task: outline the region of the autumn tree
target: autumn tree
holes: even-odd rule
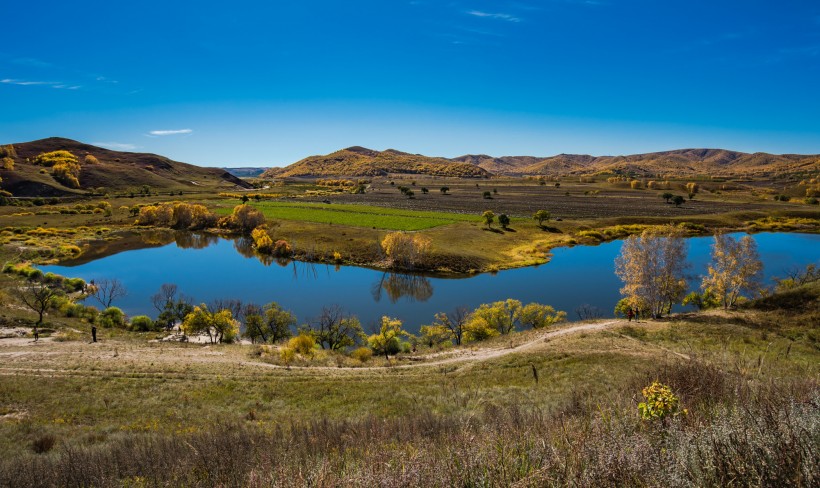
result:
[[[252,230],[264,224],[266,220],[264,214],[259,210],[249,205],[244,204],[234,207],[232,214],[219,220],[218,225],[221,227],[237,230],[244,234],[250,234]]]
[[[346,314],[339,305],[334,305],[329,307],[323,307],[319,317],[313,323],[311,329],[317,341],[323,349],[338,350],[352,346],[367,338],[357,317]]]
[[[474,310],[466,324],[465,329],[465,339],[472,341],[486,339],[502,334],[508,334],[514,330],[518,319],[518,314],[521,309],[521,301],[510,298],[506,300],[490,303],[484,303]]]
[[[681,301],[687,286],[684,274],[686,267],[686,245],[678,229],[671,226],[667,226],[658,231],[646,230],[639,236],[631,236],[624,241],[620,254],[615,261],[615,273],[625,283],[620,291],[631,307],[649,310],[653,317],[658,317],[670,311],[673,304]]]
[[[254,243],[256,250],[262,253],[271,253],[273,250],[274,242],[264,227],[256,227],[251,233],[251,237]]]
[[[402,329],[402,322],[398,319],[382,316],[379,333],[369,336],[367,340],[370,347],[376,354],[383,354],[387,360],[390,354],[395,354],[401,351],[401,338],[410,336],[407,332]]]
[[[429,347],[438,346],[444,344],[448,344],[452,345],[452,337],[449,331],[445,328],[439,325],[433,324],[428,325],[421,325],[419,332],[418,341],[423,344],[425,344]]]
[[[688,182],[686,185],[686,189],[688,194],[693,195],[697,193],[698,193],[700,188],[698,183],[694,182]]]
[[[100,280],[96,280],[93,285],[89,285],[89,289],[90,295],[96,300],[105,308],[109,308],[115,300],[125,297],[127,294],[127,290],[120,280],[116,279],[102,279]]]
[[[296,316],[281,307],[275,302],[269,302],[263,309],[262,322],[265,332],[265,336],[266,340],[274,343],[288,338],[292,335],[291,329],[296,323]]]
[[[461,345],[463,340],[465,330],[465,326],[469,317],[469,313],[466,307],[458,307],[450,313],[436,313],[434,323],[427,327],[432,327],[431,332],[444,332],[454,341],[456,345]]]
[[[549,220],[551,216],[550,212],[546,210],[539,210],[534,213],[532,218],[537,222],[539,227],[543,227],[543,222]]]
[[[712,249],[712,261],[708,267],[708,274],[704,278],[701,286],[704,291],[708,291],[716,296],[725,309],[734,307],[743,291],[754,292],[760,288],[760,277],[763,266],[758,254],[756,244],[753,238],[747,235],[738,240],[729,235],[720,232],[715,234]]]
[[[529,327],[534,329],[538,329],[548,327],[556,323],[561,322],[566,319],[566,312],[562,311],[556,311],[552,306],[535,303],[531,303],[522,307],[518,313],[518,321],[524,327]]]
[[[490,210],[486,210],[482,215],[482,219],[485,224],[489,228],[491,228],[495,218],[495,213]]]
[[[184,320],[182,325],[182,329],[187,335],[206,334],[212,344],[223,342],[231,343],[236,338],[239,332],[239,322],[234,319],[230,310],[225,309],[212,312],[204,303],[193,308],[192,312],[187,315]]]
[[[411,234],[403,232],[393,232],[386,235],[381,244],[381,246],[385,254],[392,262],[393,266],[404,268],[411,268],[421,263],[428,253],[431,243],[429,238],[420,234]]]

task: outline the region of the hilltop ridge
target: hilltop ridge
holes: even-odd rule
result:
[[[154,191],[198,191],[217,188],[222,189],[249,188],[249,184],[223,169],[202,167],[172,160],[157,154],[116,151],[69,139],[57,137],[52,137],[29,142],[14,143],[14,170],[1,170],[3,180],[2,188],[16,196],[56,196],[76,194],[101,188],[118,191],[126,191],[147,185]],[[77,157],[80,163],[79,188],[72,188],[52,176],[51,169],[34,162],[37,155],[63,149]],[[97,162],[93,164],[85,162],[85,156],[93,156]]]
[[[469,154],[453,158],[433,157],[390,149],[379,151],[359,146],[353,146],[325,155],[310,156],[283,168],[271,168],[263,173],[262,177],[357,176],[381,176],[391,174],[423,174],[441,176],[486,177],[492,175],[516,176],[527,175],[569,176],[601,173],[628,174],[636,176],[671,174],[683,176],[707,175],[716,176],[770,176],[776,174],[820,170],[820,155],[749,153],[722,149],[692,148],[629,155],[597,156],[582,154],[560,154],[546,157],[530,156],[507,156],[495,157],[484,154]]]

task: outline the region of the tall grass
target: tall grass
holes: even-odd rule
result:
[[[47,454],[32,454],[0,462],[0,484],[7,486],[501,486],[814,486],[820,483],[820,389],[812,380],[755,382],[696,361],[664,366],[648,374],[637,374],[618,396],[598,399],[577,391],[562,408],[549,411],[487,405],[481,414],[470,416],[439,415],[424,411],[393,419],[370,417],[353,421],[319,420],[286,424],[224,423],[206,432],[188,435],[116,434],[110,442],[97,446],[64,445]],[[682,419],[661,423],[641,422],[635,412],[634,388],[655,379],[671,384],[691,413]]]

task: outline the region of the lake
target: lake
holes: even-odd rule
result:
[[[164,283],[173,283],[196,303],[207,303],[215,299],[236,299],[263,304],[274,301],[295,314],[300,323],[308,322],[319,314],[322,307],[337,304],[361,319],[366,331],[371,331],[382,315],[400,318],[409,331],[417,331],[419,326],[431,323],[436,312],[449,312],[462,305],[472,309],[483,303],[512,298],[527,302],[539,302],[566,311],[570,320],[577,320],[576,308],[585,307],[605,317],[612,317],[621,284],[614,273],[614,259],[620,251],[622,241],[615,241],[598,245],[554,249],[552,260],[544,265],[460,278],[411,275],[351,266],[339,266],[289,261],[262,260],[254,254],[247,241],[188,234],[176,234],[176,240],[164,246],[131,250],[74,266],[42,266],[42,271],[91,280],[118,278],[128,290],[127,296],[113,302],[130,316],[143,314],[157,317],[149,298]],[[764,265],[764,283],[771,286],[773,277],[783,277],[789,269],[820,262],[820,234],[762,233],[753,235]],[[691,281],[694,289],[706,271],[713,237],[688,238]]]

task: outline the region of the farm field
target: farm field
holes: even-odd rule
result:
[[[252,205],[262,211],[267,218],[274,220],[279,219],[330,224],[355,227],[369,227],[379,229],[412,231],[426,229],[459,222],[475,222],[476,216],[451,212],[440,212],[404,209],[358,204],[327,204],[323,203],[260,201]],[[218,201],[217,213],[225,215],[230,214],[235,202]]]

